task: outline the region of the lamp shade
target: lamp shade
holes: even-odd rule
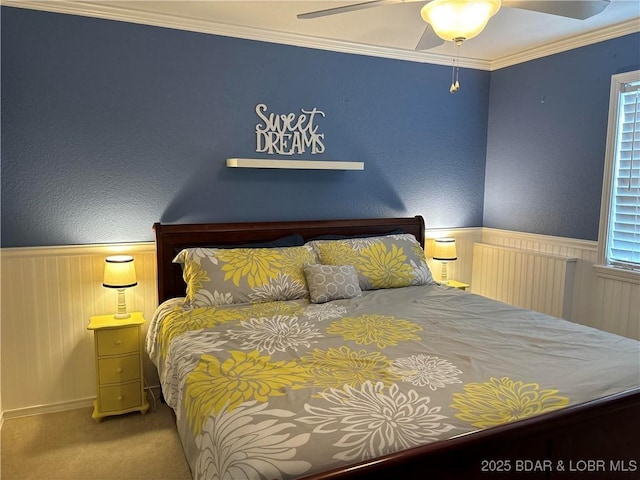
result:
[[[484,29],[488,21],[501,8],[501,0],[431,0],[421,10],[421,15],[424,20],[431,25],[436,34],[446,41],[461,41],[475,37]]]
[[[110,256],[105,259],[105,263],[103,283],[103,287],[121,289],[136,286],[137,282],[134,260],[132,256],[126,255],[118,255],[114,256]]]
[[[443,238],[441,239],[436,239],[434,243],[433,259],[440,261],[452,261],[457,260],[457,255],[456,248],[455,239],[451,238]]]

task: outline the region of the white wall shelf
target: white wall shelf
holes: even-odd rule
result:
[[[305,169],[328,170],[364,170],[364,162],[344,161],[325,161],[303,160],[260,159],[236,158],[228,158],[226,161],[226,166],[232,168],[259,168],[282,169]]]

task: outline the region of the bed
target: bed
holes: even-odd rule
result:
[[[159,306],[149,326],[145,347],[159,372],[164,399],[174,409],[177,426],[194,479],[290,478],[319,479],[434,478],[636,478],[640,456],[640,342],[518,308],[435,283],[424,260],[425,225],[421,216],[408,218],[172,225],[155,224]]]

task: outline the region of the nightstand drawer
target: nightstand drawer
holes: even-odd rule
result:
[[[138,334],[139,328],[137,326],[122,328],[108,329],[96,331],[97,339],[98,356],[109,355],[114,355],[133,352],[138,352],[140,348]]]
[[[109,358],[103,358],[99,359],[98,364],[99,383],[102,385],[106,384],[132,381],[140,378],[140,355],[136,354],[119,357]]]
[[[131,383],[111,386],[100,387],[99,391],[100,405],[101,412],[120,411],[136,407],[142,405],[141,390],[140,382]]]

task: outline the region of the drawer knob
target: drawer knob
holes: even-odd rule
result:
[[[119,366],[116,370],[117,373],[122,373],[123,371],[124,370],[120,367]]]
[[[119,397],[118,395],[118,400],[121,401],[122,401],[124,397],[121,395]]]
[[[122,340],[118,340],[114,343],[116,343],[116,345],[120,345],[122,344]]]

